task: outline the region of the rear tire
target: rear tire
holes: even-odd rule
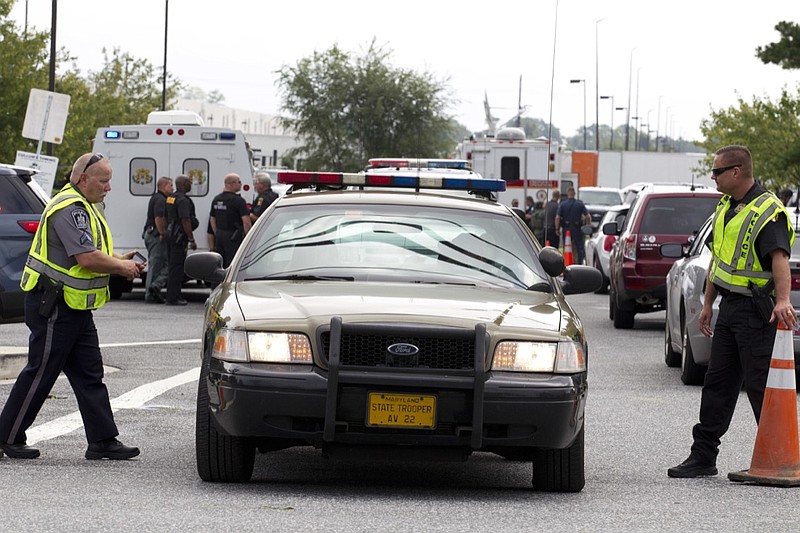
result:
[[[533,470],[532,483],[534,490],[550,492],[580,492],[585,485],[584,456],[584,428],[581,428],[573,443],[566,449],[535,449],[532,464]]]
[[[613,322],[616,329],[632,329],[634,325],[634,321],[635,311],[623,309],[617,304],[616,298],[614,298],[611,303],[614,310]]]
[[[613,290],[609,289],[609,319],[612,320],[614,319],[614,312],[615,308],[614,299],[614,295]]]
[[[705,365],[700,365],[695,362],[688,332],[686,325],[684,324],[682,331],[681,376],[681,381],[686,385],[703,385],[704,377],[708,367]]]
[[[212,482],[246,482],[250,480],[254,469],[255,447],[253,440],[248,438],[226,436],[217,432],[210,417],[207,379],[208,373],[206,362],[199,381],[197,400],[196,438],[196,456],[197,470],[200,478],[205,481]]]
[[[672,342],[668,317],[665,321],[665,342],[664,346],[665,362],[668,367],[677,367],[681,365],[681,353],[673,350],[672,346]]]

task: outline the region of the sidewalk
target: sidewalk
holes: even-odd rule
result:
[[[15,379],[27,361],[27,346],[19,347],[0,346],[0,379]]]

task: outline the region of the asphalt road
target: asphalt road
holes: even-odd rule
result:
[[[607,297],[592,294],[569,297],[580,311],[590,342],[590,389],[587,409],[586,454],[587,484],[580,494],[543,494],[530,489],[531,466],[480,453],[463,463],[370,463],[328,460],[309,447],[257,456],[253,482],[244,485],[203,483],[196,475],[194,460],[195,378],[159,394],[152,383],[198,368],[203,291],[189,291],[190,305],[182,308],[143,304],[141,291],[111,303],[95,314],[108,371],[106,376],[123,442],[141,447],[141,457],[125,462],[83,460],[86,443],[82,429],[60,429],[57,423],[78,410],[67,381],[60,378],[31,433],[57,436],[37,442],[43,456],[34,461],[0,459],[0,528],[7,531],[156,531],[225,529],[243,531],[717,531],[797,531],[796,508],[800,490],[740,485],[727,481],[726,473],[748,467],[757,429],[743,395],[718,461],[719,477],[693,480],[669,480],[665,470],[688,456],[691,428],[696,420],[701,389],[681,385],[677,369],[666,368],[663,361],[663,313],[639,316],[633,331],[616,331],[608,319]],[[0,345],[24,346],[28,335],[24,325],[0,325]],[[14,381],[0,381],[0,402],[4,403]]]

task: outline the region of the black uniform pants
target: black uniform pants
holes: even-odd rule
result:
[[[541,243],[544,247],[549,241],[549,245],[556,248],[559,248],[560,238],[556,231],[555,226],[546,226],[544,229],[544,239]]]
[[[215,251],[221,255],[223,260],[223,268],[227,268],[230,264],[238,249],[243,239],[243,230],[239,229],[235,230],[230,230],[217,228],[215,236]]]
[[[182,295],[181,289],[184,281],[184,264],[187,254],[187,244],[183,244],[177,245],[170,241],[168,244],[168,274],[166,296],[166,301],[173,303],[181,299]]]
[[[575,264],[583,264],[585,257],[585,251],[584,240],[585,238],[581,230],[581,226],[571,224],[563,227],[561,232],[565,244],[566,242],[566,236],[567,230],[570,234],[570,238],[573,251]]]
[[[118,436],[118,432],[114,420],[107,389],[102,380],[104,373],[97,332],[91,311],[72,310],[61,299],[49,319],[38,315],[39,291],[35,290],[25,296],[25,322],[30,330],[28,362],[19,375],[12,389],[0,416],[0,441],[13,444],[27,441],[26,431],[33,423],[60,373],[64,371],[74,392],[84,424],[87,441],[91,443]]]
[[[743,383],[757,423],[760,417],[777,327],[777,323],[769,324],[762,319],[751,298],[734,294],[722,298],[713,334],[709,366],[706,374],[702,392],[699,421],[693,428],[692,454],[709,463],[715,463],[721,438],[728,430]]]

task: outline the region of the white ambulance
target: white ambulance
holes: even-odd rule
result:
[[[551,143],[545,139],[527,139],[524,130],[508,126],[499,130],[495,136],[466,139],[457,145],[454,157],[471,162],[474,171],[489,179],[503,179],[507,185],[506,191],[500,193],[498,201],[506,205],[511,205],[511,200],[516,198],[522,208],[526,196],[531,196],[533,200],[545,202],[550,198],[552,190],[556,189],[565,194],[569,186],[578,187],[577,176],[561,173],[562,147],[555,142]]]
[[[194,202],[199,225],[195,232],[198,251],[207,250],[207,231],[211,200],[223,190],[223,178],[227,174],[235,171],[242,179],[242,195],[249,204],[254,194],[252,153],[242,131],[216,127],[206,127],[198,114],[186,111],[157,111],[149,114],[146,125],[121,125],[98,128],[92,151],[105,155],[113,169],[112,189],[105,199],[105,214],[111,229],[115,251],[122,252],[136,249],[146,256],[146,250],[142,236],[150,197],[156,192],[157,178],[164,176],[175,178],[180,175],[187,175],[192,181],[192,189],[188,194]],[[132,290],[132,283],[118,277],[112,277],[111,286],[112,299]]]

